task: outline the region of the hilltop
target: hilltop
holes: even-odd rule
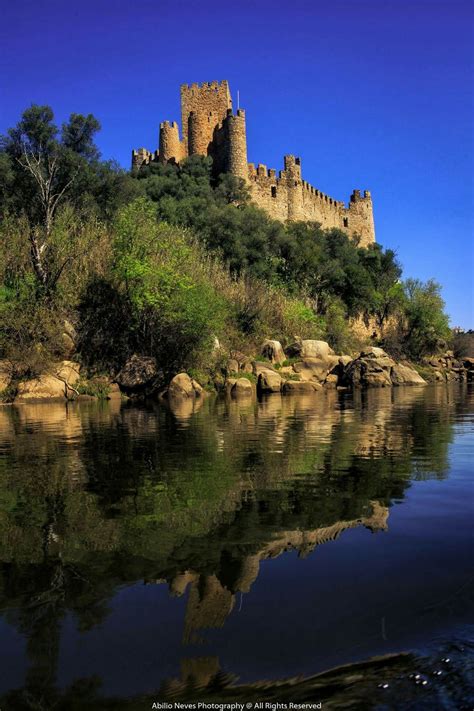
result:
[[[0,157],[0,358],[9,372],[4,399],[14,398],[19,383],[62,371],[57,364],[66,360],[80,367],[80,379],[73,389],[79,394],[103,394],[133,357],[152,360],[159,388],[184,370],[202,387],[214,390],[233,372],[228,363],[238,354],[251,361],[259,357],[264,340],[279,341],[284,349],[305,341],[325,341],[333,352],[356,358],[362,349],[381,347],[393,358],[417,362],[449,348],[451,334],[437,283],[402,279],[402,268],[394,252],[373,241],[365,247],[343,229],[326,229],[315,220],[277,221],[255,204],[249,182],[231,173],[217,173],[211,156],[191,155],[177,162],[154,160],[129,173],[101,159],[94,138],[100,127],[93,115],[74,115],[59,129],[50,106],[31,106],[2,140]]]

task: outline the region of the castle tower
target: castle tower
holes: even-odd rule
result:
[[[191,111],[188,117],[187,124],[187,155],[208,155],[210,145],[211,145],[214,126],[211,133],[209,117],[202,113],[194,111]]]
[[[215,128],[223,122],[227,114],[228,109],[232,108],[232,101],[227,81],[218,82],[214,81],[200,85],[196,84],[189,86],[185,84],[181,86],[181,109],[183,138],[186,154],[192,155],[188,143],[189,127],[192,127],[195,133],[192,144],[193,152],[206,155],[208,146],[212,142]],[[202,132],[199,136],[199,140],[195,140],[198,134],[198,128]],[[192,111],[195,117],[189,119]]]
[[[300,158],[290,155],[284,155],[284,169],[283,173],[286,180],[288,195],[288,221],[301,220],[300,211],[302,204],[302,190],[301,167],[301,162]]]
[[[132,151],[132,170],[139,170],[140,167],[145,164],[146,165],[150,160],[153,154],[145,148],[140,148]]]
[[[183,146],[180,140],[178,124],[174,122],[165,121],[160,124],[159,139],[159,161],[164,163],[170,161],[175,162],[179,162],[184,156]]]
[[[360,237],[359,245],[364,248],[375,242],[375,231],[372,200],[370,192],[365,190],[362,198],[359,190],[354,190],[350,197],[349,207],[345,210],[344,227],[348,228],[350,234],[357,233]]]
[[[247,145],[246,136],[245,110],[238,109],[236,115],[232,115],[232,109],[228,109],[224,125],[225,127],[227,160],[226,161],[226,171],[247,181],[248,179]]]

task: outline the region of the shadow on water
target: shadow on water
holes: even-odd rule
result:
[[[8,672],[0,684],[1,709],[143,708],[158,699],[290,700],[325,699],[324,708],[372,708],[404,698],[410,709],[411,672],[419,666],[433,676],[443,657],[429,649],[425,657],[398,654],[369,663],[361,661],[374,654],[397,653],[414,641],[408,629],[420,617],[423,640],[465,623],[473,589],[462,570],[469,552],[459,550],[466,530],[460,516],[470,488],[451,487],[465,451],[457,442],[473,423],[473,393],[461,388],[428,387],[290,397],[271,396],[261,400],[219,400],[140,406],[110,402],[0,408],[0,612],[17,640],[14,652],[4,647],[2,659],[10,660],[20,684],[11,682]],[[126,631],[126,655],[145,663],[160,644],[170,660],[150,669],[139,683],[126,685],[120,671],[94,658],[92,671],[79,642],[99,633],[109,634],[119,609]],[[452,680],[458,678],[458,688],[465,689],[467,672],[459,648],[472,649],[464,635],[461,642],[447,641],[455,667],[436,682],[438,708],[460,708]],[[135,619],[138,606],[151,604],[166,585],[169,591],[157,639],[145,641],[147,620]],[[314,578],[322,572],[326,579],[318,587],[327,602],[318,602],[322,620],[314,621]],[[430,482],[442,485],[447,508],[440,514],[438,497],[427,510],[426,497],[439,496]],[[430,582],[413,566],[410,551],[418,545]],[[396,589],[397,564],[409,579],[400,591]],[[432,683],[415,708],[434,702]],[[325,669],[349,662],[360,665],[321,674]],[[417,597],[430,586],[431,608]],[[385,616],[398,632],[387,641]],[[82,674],[62,660],[75,655]],[[388,536],[375,544],[363,531]],[[382,676],[397,695],[377,686]],[[378,631],[367,631],[372,609]],[[458,530],[440,536],[440,525]],[[314,651],[316,634],[324,649]],[[451,568],[438,572],[447,559]]]

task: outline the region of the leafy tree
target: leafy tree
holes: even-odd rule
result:
[[[183,231],[156,221],[154,205],[142,197],[119,211],[115,224],[114,259],[114,275],[130,302],[135,318],[135,326],[142,350],[155,356],[165,370],[174,371],[185,366],[211,346],[213,334],[221,332],[225,316],[225,306],[223,300],[215,290],[200,265],[204,262],[202,253]]]
[[[419,359],[424,355],[437,350],[440,346],[444,347],[451,334],[449,327],[449,320],[444,311],[444,302],[441,296],[441,287],[437,282],[431,279],[424,283],[417,279],[407,279],[404,284],[404,290],[406,302],[404,310],[406,322],[404,333],[405,346],[408,353],[413,359]]]

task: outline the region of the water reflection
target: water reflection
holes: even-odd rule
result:
[[[71,613],[82,634],[106,624],[118,589],[141,580],[151,586],[167,586],[172,597],[187,599],[181,621],[170,634],[180,639],[183,646],[181,679],[204,686],[219,675],[220,662],[216,655],[189,654],[185,649],[207,643],[206,631],[224,628],[231,614],[256,583],[262,563],[294,550],[300,557],[360,526],[375,533],[388,530],[391,502],[402,502],[413,480],[443,480],[450,470],[449,451],[457,423],[473,410],[471,397],[465,390],[432,387],[359,392],[351,396],[333,391],[298,397],[271,396],[260,401],[208,399],[198,407],[188,403],[136,407],[118,402],[38,405],[0,408],[0,606],[4,620],[26,638],[26,674],[22,690],[14,691],[6,678],[0,691],[7,693],[1,708],[48,708],[59,700],[58,673],[62,628]],[[161,680],[163,693],[177,682],[163,673]],[[155,674],[143,692],[159,687]],[[138,630],[133,654],[141,654]],[[87,695],[99,683],[87,682]],[[82,692],[76,688],[72,698],[79,699]]]

